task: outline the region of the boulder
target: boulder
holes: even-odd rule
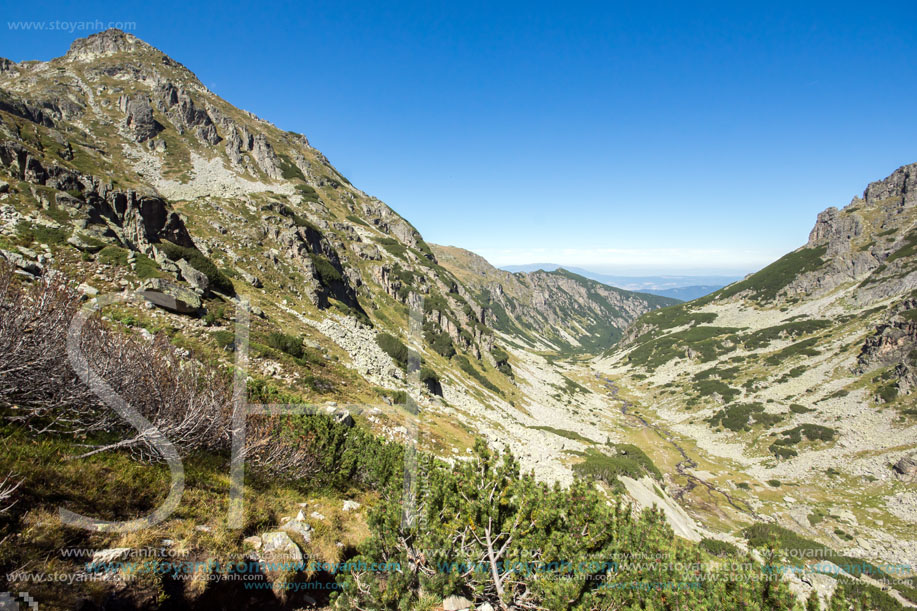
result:
[[[361,505],[358,502],[350,500],[346,500],[343,502],[343,506],[342,511],[347,512],[354,511],[360,509]]]
[[[294,534],[302,538],[305,543],[310,543],[312,527],[305,521],[303,513],[300,511],[297,516],[286,521],[280,526],[280,530],[285,532]]]
[[[257,277],[243,270],[238,270],[241,277],[246,282],[255,288],[261,288],[262,284],[261,280]]]
[[[471,609],[473,602],[464,597],[453,595],[443,600],[442,606],[445,611],[465,611]]]
[[[90,240],[89,237],[77,232],[67,239],[67,243],[84,252],[94,253],[103,249],[105,245],[103,242],[94,239]]]
[[[144,282],[138,294],[149,302],[164,309],[181,314],[196,314],[202,306],[201,298],[192,290],[161,279],[152,279]]]
[[[20,254],[15,252],[0,249],[0,259],[5,259],[13,266],[31,275],[35,276],[40,275],[43,271],[42,267],[38,262],[31,261]]]
[[[262,538],[258,536],[251,536],[243,539],[243,545],[250,547],[255,550],[260,550],[263,544]]]
[[[196,289],[202,293],[206,293],[209,288],[209,280],[206,275],[195,268],[185,259],[179,259],[175,262],[179,270],[183,279]]]
[[[300,549],[287,533],[282,531],[273,531],[261,535],[261,541],[262,543],[259,556],[266,563],[291,562],[298,563],[303,561],[303,555]]]
[[[917,480],[917,453],[914,453],[907,456],[903,457],[895,464],[893,468],[899,478],[907,480]]]
[[[88,297],[94,297],[98,295],[99,291],[94,287],[86,283],[81,283],[76,289]]]

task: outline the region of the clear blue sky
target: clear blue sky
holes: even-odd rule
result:
[[[748,272],[803,243],[820,209],[844,205],[868,183],[917,158],[917,2],[706,2],[640,3],[376,2],[346,3],[153,3],[137,8],[122,3],[4,3],[0,54],[16,61],[61,56],[77,33],[13,31],[7,23],[16,20],[135,21],[134,33],[190,67],[216,94],[287,129],[302,132],[357,186],[385,201],[415,224],[429,241],[471,248],[499,264],[545,261],[623,272]]]

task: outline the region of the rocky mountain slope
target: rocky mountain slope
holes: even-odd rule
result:
[[[75,42],[65,56],[46,62],[0,62],[0,254],[30,274],[56,268],[79,280],[88,294],[126,290],[143,295],[156,309],[122,305],[114,316],[149,331],[165,330],[187,348],[227,364],[234,360],[231,336],[237,306],[253,312],[251,366],[264,384],[297,392],[313,401],[384,406],[410,396],[422,412],[421,425],[430,448],[441,453],[464,450],[478,432],[516,447],[542,446],[539,461],[564,440],[532,427],[555,421],[543,397],[563,405],[573,383],[544,363],[546,374],[531,376],[528,350],[607,349],[636,316],[669,301],[612,289],[568,274],[505,276],[506,289],[481,283],[442,249],[435,253],[411,224],[383,203],[352,186],[304,136],[279,129],[215,96],[184,66],[131,35],[113,29]],[[395,407],[370,416],[372,425],[390,436],[405,437],[407,413]],[[408,350],[415,351],[422,363],[419,383],[406,374]],[[557,477],[570,477],[562,465],[541,466]],[[539,435],[552,439],[547,445],[533,442]],[[441,266],[438,254],[451,262]]]
[[[917,164],[911,164],[870,185],[844,209],[829,208],[820,214],[807,243],[764,269],[705,298],[643,315],[627,332],[622,342],[596,361],[595,369],[614,379],[678,437],[690,439],[699,454],[731,475],[722,483],[733,495],[787,527],[826,539],[851,553],[917,561],[917,543],[913,539],[913,526],[917,521],[917,501],[906,465],[917,450],[917,395],[914,390],[917,349]],[[745,519],[733,508],[717,508],[723,518]],[[684,501],[711,504],[686,491]]]
[[[492,313],[493,327],[498,331],[536,349],[566,353],[595,353],[611,346],[618,341],[626,328],[643,312],[675,304],[677,300],[614,288],[563,269],[512,273],[495,268],[478,255],[460,248],[431,245],[440,263],[464,283]]]

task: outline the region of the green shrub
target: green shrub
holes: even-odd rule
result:
[[[348,215],[347,214],[346,219],[356,224],[362,225],[368,227],[369,227],[369,224],[367,223],[361,218],[357,216],[353,215]]]
[[[405,259],[406,247],[395,239],[390,237],[382,237],[380,238],[375,238],[378,243],[394,256],[400,258]]]
[[[302,358],[304,354],[304,349],[302,341],[300,338],[280,332],[270,332],[266,339],[266,344],[271,347],[287,354],[296,359]]]
[[[878,388],[877,393],[880,399],[885,403],[889,403],[893,401],[897,398],[899,391],[896,384],[892,383],[893,384],[887,384]]]
[[[700,547],[712,555],[721,557],[730,556],[735,556],[739,554],[738,548],[733,544],[716,539],[710,538],[703,538],[699,543]]]
[[[430,320],[424,324],[424,339],[429,346],[436,352],[447,359],[455,355],[456,351],[451,338],[448,333],[439,330]]]
[[[340,271],[326,258],[322,256],[314,254],[309,254],[315,268],[319,281],[322,286],[330,289],[337,283],[343,283],[343,277]]]
[[[742,393],[738,390],[733,388],[721,381],[705,379],[693,385],[694,390],[702,397],[710,397],[715,393],[719,395],[725,402],[729,403],[738,397]]]
[[[509,361],[510,356],[507,352],[495,344],[491,351],[491,354],[494,358],[496,367],[500,372],[509,377],[513,377],[513,371]]]
[[[128,262],[127,259],[129,251],[118,246],[112,245],[108,245],[101,250],[97,255],[97,260],[103,264],[115,266],[127,266]]]
[[[211,333],[218,346],[223,349],[232,351],[234,347],[235,334],[232,331],[218,330]]]
[[[781,415],[765,413],[763,404],[755,402],[756,403],[743,403],[731,405],[717,412],[706,421],[713,426],[721,426],[735,432],[750,430],[751,426],[756,425],[771,426],[782,419]]]
[[[419,377],[422,384],[432,393],[436,395],[442,396],[442,390],[440,377],[434,370],[426,366],[422,366],[419,373]]]
[[[455,361],[459,366],[461,370],[470,376],[485,388],[499,395],[503,395],[502,391],[473,366],[469,360],[463,355],[457,355]]]
[[[402,341],[393,335],[385,332],[381,332],[376,335],[376,342],[383,351],[387,354],[403,369],[407,367],[408,361],[408,348]]]
[[[297,184],[295,187],[296,191],[302,196],[304,200],[310,202],[317,203],[321,201],[320,197],[318,193],[312,186],[305,184]]]
[[[290,158],[285,155],[279,155],[280,167],[283,178],[289,180],[300,180],[306,183],[306,178],[298,166],[296,166]],[[297,188],[301,186],[308,186],[306,185],[297,185]]]
[[[803,320],[790,322],[770,327],[764,328],[754,332],[744,339],[743,343],[747,350],[753,350],[764,347],[777,339],[794,338],[813,333],[829,327],[833,324],[830,320],[816,319],[812,320]]]
[[[408,395],[406,391],[402,390],[393,390],[377,387],[373,390],[379,395],[391,399],[394,404],[401,405],[406,404],[408,400]]]
[[[817,338],[810,338],[805,340],[792,344],[766,358],[766,363],[770,365],[778,365],[793,357],[800,356],[816,356],[821,353],[813,347],[818,342]]]
[[[917,251],[917,230],[911,230],[905,238],[901,247],[899,247],[896,251],[889,255],[885,262],[890,263],[900,258],[913,256]]]
[[[584,461],[573,466],[574,473],[581,477],[600,480],[618,489],[622,488],[618,477],[625,476],[635,479],[648,475],[657,480],[662,481],[662,474],[649,457],[637,446],[630,444],[611,444],[608,453],[603,453],[595,449],[588,449],[584,455]]]
[[[568,439],[592,444],[592,441],[578,433],[562,429],[558,429],[550,426],[538,425],[540,426],[533,426],[527,427],[536,430],[546,431],[558,436]]]
[[[697,326],[689,329],[650,339],[636,347],[628,356],[628,360],[632,363],[653,370],[665,363],[676,358],[685,356],[689,349],[694,352],[699,360],[703,362],[710,361],[722,354],[732,351],[735,347],[727,347],[724,341],[734,339],[737,328],[708,326]]]

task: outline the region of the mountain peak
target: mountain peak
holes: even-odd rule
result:
[[[77,39],[72,44],[65,57],[76,60],[87,61],[100,57],[123,52],[130,52],[138,50],[155,50],[152,46],[138,38],[119,29],[113,28],[83,38]]]

